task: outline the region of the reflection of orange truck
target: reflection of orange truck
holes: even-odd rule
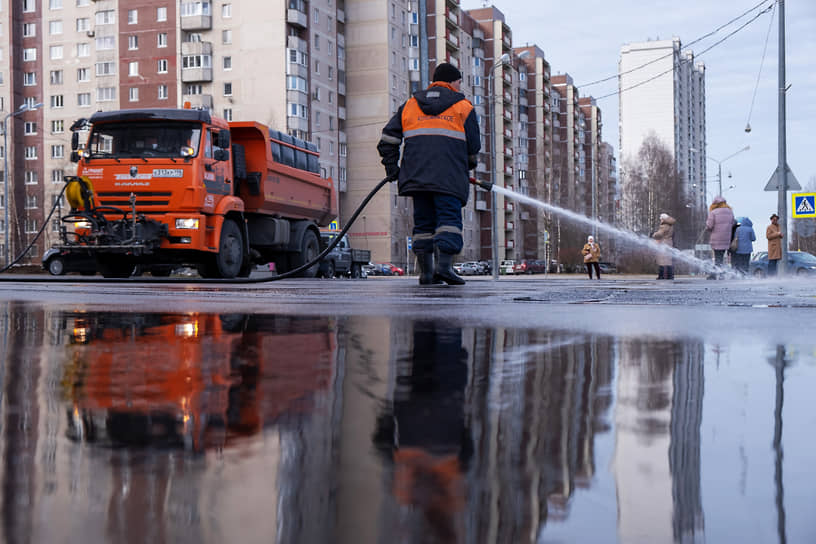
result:
[[[319,227],[328,225],[337,215],[337,202],[332,180],[320,178],[317,146],[271,129],[257,122],[228,122],[197,109],[137,109],[97,113],[74,124],[72,160],[78,161],[77,180],[84,180],[82,190],[73,177],[66,194],[73,211],[62,220],[77,227],[73,233],[66,230],[61,248],[95,255],[100,272],[107,277],[127,276],[138,263],[156,271],[179,265],[194,265],[206,277],[248,276],[253,264],[273,262],[280,273],[310,261],[319,251]],[[90,129],[84,149],[79,149],[79,131]],[[305,275],[314,276],[317,266],[308,269]]]
[[[195,314],[161,315],[104,314],[91,317],[77,317],[71,325],[70,361],[65,367],[63,385],[69,404],[69,436],[90,441],[108,440],[113,444],[156,444],[185,447],[196,451],[215,446],[224,446],[234,438],[254,434],[283,415],[309,411],[316,395],[329,393],[334,369],[336,346],[333,328],[328,318]],[[279,349],[283,337],[288,348]]]

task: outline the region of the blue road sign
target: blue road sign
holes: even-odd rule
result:
[[[816,218],[816,193],[795,193],[791,195],[793,200],[792,211],[792,217],[797,218]]]

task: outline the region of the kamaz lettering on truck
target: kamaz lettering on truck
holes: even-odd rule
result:
[[[320,227],[328,225],[337,216],[337,202],[332,180],[319,177],[317,146],[270,129],[258,122],[226,122],[201,109],[138,109],[97,113],[73,125],[72,160],[78,162],[77,177],[67,177],[66,196],[73,210],[63,218],[61,249],[94,254],[100,272],[106,277],[127,277],[137,264],[159,276],[178,266],[194,266],[203,277],[230,278],[248,276],[254,264],[273,262],[280,274],[313,260],[319,252]],[[80,151],[78,131],[90,127],[86,146]],[[313,278],[317,271],[316,264],[301,275]]]

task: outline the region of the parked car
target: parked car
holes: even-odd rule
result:
[[[477,262],[479,266],[480,272],[480,274],[484,275],[488,275],[492,274],[492,266],[490,261],[483,261],[485,260]]]
[[[515,260],[504,260],[500,262],[499,270],[500,274],[514,274]]]
[[[800,251],[788,251],[787,269],[787,273],[802,276],[816,275],[816,256],[806,252]],[[762,251],[755,254],[749,264],[749,274],[755,277],[762,278],[767,276],[767,267],[768,265],[767,252]]]
[[[616,266],[614,263],[604,262],[600,262],[599,265],[600,271],[605,274],[616,274],[618,271]]]
[[[97,268],[96,260],[93,256],[63,251],[57,248],[51,248],[45,252],[42,258],[42,263],[43,269],[47,271],[52,275],[59,276],[68,273],[76,272],[85,275],[92,275],[96,274]]]
[[[546,262],[542,260],[529,260],[525,259],[518,263],[514,267],[514,274],[540,274],[546,272]]]
[[[478,275],[482,273],[480,265],[476,262],[470,261],[472,262],[457,263],[453,265],[453,267],[457,274],[462,275],[468,276],[473,275]]]
[[[401,268],[397,266],[390,263],[384,263],[383,266],[385,268],[387,267],[390,271],[390,275],[403,276],[405,271]]]

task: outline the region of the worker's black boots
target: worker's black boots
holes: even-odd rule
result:
[[[441,285],[444,283],[434,277],[434,253],[425,253],[417,254],[417,259],[419,270],[419,284],[422,286],[428,286]]]
[[[453,269],[452,266],[453,255],[439,252],[437,256],[437,262],[434,276],[434,280],[441,280],[450,285],[465,285],[465,280],[458,276]]]

